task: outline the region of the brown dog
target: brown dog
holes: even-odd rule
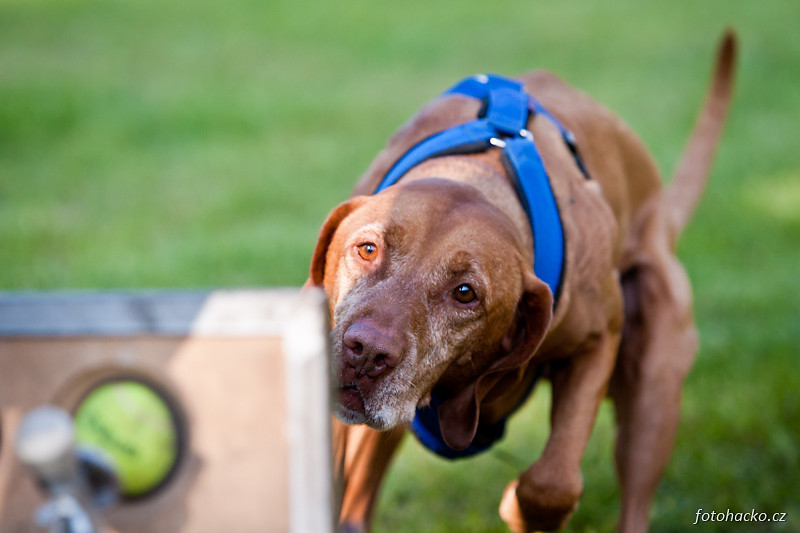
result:
[[[447,95],[435,100],[395,134],[355,188],[354,197],[336,208],[325,222],[312,259],[309,283],[325,287],[332,314],[333,371],[339,387],[334,425],[338,472],[344,488],[340,519],[344,530],[367,531],[380,482],[408,423],[435,397],[441,436],[447,447],[459,451],[471,445],[483,428],[495,426],[519,406],[540,374],[552,382],[551,433],[541,457],[507,486],[499,513],[513,531],[552,530],[565,526],[582,493],[580,462],[602,400],[607,393],[614,399],[617,423],[616,463],[621,489],[620,531],[646,531],[652,496],[671,455],[679,417],[682,384],[698,348],[688,279],[673,250],[703,190],[729,103],[735,58],[735,38],[729,32],[721,44],[711,90],[672,184],[662,190],[659,172],[641,142],[624,123],[595,102],[549,73],[539,72],[520,77],[526,89],[572,133],[588,175],[586,179],[554,121],[536,113],[527,124],[543,160],[563,226],[565,263],[556,307],[552,289],[534,274],[533,233],[499,148],[428,159],[405,173],[398,183],[373,196],[375,189],[397,159],[422,140],[480,115],[481,102],[467,96]]]

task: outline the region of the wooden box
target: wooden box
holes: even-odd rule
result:
[[[164,485],[147,497],[121,502],[100,516],[111,530],[122,532],[333,532],[330,440],[327,305],[320,291],[256,290],[246,291],[179,292],[0,293],[0,531],[7,533],[42,531],[34,524],[34,513],[46,498],[14,453],[15,432],[22,417],[32,408],[50,403],[72,412],[90,388],[109,379],[130,378],[144,381],[165,392],[181,422],[182,448],[176,468]]]

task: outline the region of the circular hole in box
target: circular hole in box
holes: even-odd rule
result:
[[[89,385],[72,410],[75,420],[76,440],[79,447],[101,453],[114,468],[119,481],[122,501],[137,501],[153,496],[169,484],[178,471],[186,453],[186,419],[174,396],[160,383],[143,375],[121,374],[103,376]]]

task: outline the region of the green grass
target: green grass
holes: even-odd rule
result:
[[[797,145],[800,104],[800,4],[796,0],[635,2],[631,0],[572,2],[512,0],[506,3],[409,1],[400,3],[231,0],[227,2],[128,0],[0,0],[0,289],[262,286],[302,284],[318,229],[328,210],[341,200],[392,131],[428,99],[463,76],[484,71],[512,74],[535,68],[552,69],[614,110],[639,131],[668,177],[686,140],[707,83],[714,44],[726,25],[738,28],[742,49],[735,103],[706,198],[679,247],[695,288],[702,351],[687,384],[682,425],[674,458],[659,491],[653,513],[653,531],[687,531],[698,509],[788,513],[788,524],[703,523],[701,531],[800,531],[799,465],[800,404],[797,393],[797,346],[800,339],[800,150]],[[504,531],[495,511],[504,485],[536,457],[546,439],[547,392],[544,388],[513,422],[501,450],[471,461],[446,464],[407,440],[387,482],[376,531]],[[612,531],[618,502],[611,460],[613,415],[606,404],[583,462],[586,492],[569,531]]]

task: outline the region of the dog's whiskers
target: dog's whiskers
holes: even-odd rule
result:
[[[403,376],[399,376],[398,379],[401,383],[406,385],[412,390],[416,392],[418,390],[416,384],[408,378]]]

